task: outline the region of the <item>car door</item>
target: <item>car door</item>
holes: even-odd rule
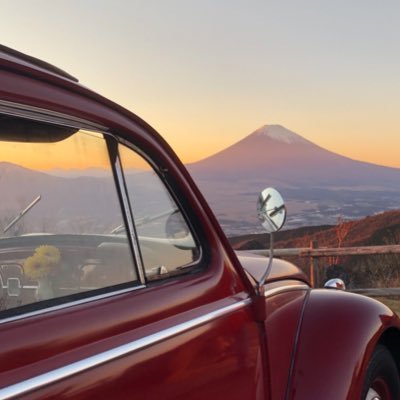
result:
[[[209,221],[192,206],[193,200],[185,190],[185,182],[158,164],[156,152],[149,154],[136,143],[134,133],[127,135],[84,129],[72,122],[56,123],[47,118],[44,124],[30,112],[29,119],[21,108],[20,115],[1,114],[0,119],[0,221],[3,234],[0,241],[0,399],[16,398],[43,399],[124,398],[155,399],[206,398],[255,399],[266,398],[266,375],[260,327],[254,320],[249,297],[241,278],[235,271]]]

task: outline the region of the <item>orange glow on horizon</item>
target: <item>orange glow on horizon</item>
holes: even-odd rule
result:
[[[21,142],[12,142],[2,141],[0,145],[0,162],[8,162],[28,169],[42,171],[44,172],[53,170],[70,171],[78,171],[90,169],[98,169],[111,172],[111,167],[106,144],[101,134],[89,132],[81,131],[63,140],[58,142],[39,143]],[[125,165],[126,169],[148,169],[148,163],[138,156],[135,158],[131,158]],[[121,144],[121,151],[131,151],[129,150],[124,150]]]
[[[47,172],[54,169],[61,170],[83,170],[90,168],[109,170],[110,166],[107,153],[102,135],[82,131],[77,135],[57,143],[28,143],[2,142],[0,148],[0,162],[10,162],[26,168]],[[370,136],[372,140],[362,140],[364,133],[345,134],[332,124],[329,131],[323,123],[296,128],[292,128],[290,121],[285,125],[305,138],[325,149],[352,159],[389,167],[400,168],[400,160],[397,150],[400,146],[400,136],[394,135],[390,136],[390,147],[387,140],[381,140],[380,135]],[[163,135],[181,160],[186,164],[193,163],[213,155],[240,141],[255,130],[240,126],[229,135],[223,133],[230,130],[219,127],[207,130],[205,123],[185,135],[185,141],[182,140],[182,131],[188,127],[176,125],[174,129],[170,128]],[[148,163],[138,157],[134,158],[130,157],[125,168],[130,169],[149,169]],[[169,131],[177,131],[175,135],[167,133]],[[321,130],[327,132],[325,135],[320,135]],[[268,158],[268,148],[264,154]],[[263,124],[250,124],[257,127]],[[307,136],[302,132],[308,132]]]

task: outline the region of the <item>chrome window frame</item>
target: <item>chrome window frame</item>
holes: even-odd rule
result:
[[[47,123],[66,126],[69,127],[81,129],[85,129],[100,133],[108,132],[108,128],[106,126],[99,124],[80,118],[75,117],[65,114],[32,106],[12,102],[3,100],[0,100],[0,114],[4,114]]]
[[[119,142],[118,139],[111,134],[107,132],[107,138],[105,138],[108,146],[109,159],[113,169],[114,177],[118,192],[118,196],[121,202],[121,207],[123,211],[124,222],[126,226],[128,239],[131,247],[132,256],[136,265],[136,272],[138,273],[139,279],[142,285],[146,284],[145,270],[141,254],[139,240],[136,230],[134,216],[132,210],[121,161],[118,149]],[[112,161],[114,157],[116,161]],[[112,147],[116,146],[116,148]]]
[[[146,162],[155,174],[156,174],[171,198],[174,202],[182,216],[190,232],[198,250],[198,257],[193,261],[187,264],[177,267],[183,271],[193,268],[200,264],[204,254],[203,246],[196,229],[193,225],[186,210],[182,205],[168,181],[162,174],[158,165],[145,153],[126,139],[118,137],[118,143],[124,146],[134,152]],[[126,192],[128,196],[129,205],[131,206],[131,201],[129,196],[129,192],[125,185]],[[140,242],[137,234],[136,234],[137,242],[140,250]],[[154,281],[161,281],[167,278],[161,277]],[[132,219],[135,225],[135,219],[132,211]],[[142,260],[142,265],[145,272],[145,267]],[[134,227],[135,231],[136,232],[136,227]],[[124,170],[122,166],[122,171]],[[141,251],[138,253],[141,254]]]
[[[82,304],[145,288],[146,286],[144,270],[140,254],[136,251],[138,247],[138,239],[135,232],[133,222],[133,215],[130,209],[122,168],[118,152],[114,163],[108,145],[110,140],[114,141],[118,144],[118,139],[113,135],[107,127],[80,118],[76,118],[69,115],[40,108],[2,100],[0,100],[0,115],[7,115],[50,124],[75,128],[99,133],[103,135],[114,177],[115,189],[119,192],[117,193],[127,232],[128,241],[131,248],[132,266],[136,271],[139,280],[139,284],[128,288],[117,288],[106,293],[96,294],[90,297],[91,291],[87,291],[89,297],[77,300],[68,300],[64,303],[55,305],[45,306],[43,308],[17,315],[3,318],[0,317],[0,325],[10,322]],[[112,286],[106,286],[100,289],[112,288]],[[124,284],[134,283],[134,281],[128,281]]]

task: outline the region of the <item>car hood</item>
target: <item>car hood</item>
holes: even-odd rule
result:
[[[280,259],[274,259],[270,273],[266,280],[266,283],[270,283],[285,280],[297,280],[309,284],[309,279],[300,269],[293,264]],[[235,251],[241,264],[248,274],[250,274],[256,281],[260,280],[267,267],[268,262],[268,258],[246,251]]]

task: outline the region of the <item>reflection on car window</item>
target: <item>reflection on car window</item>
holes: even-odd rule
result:
[[[123,168],[139,241],[140,248],[147,279],[159,279],[184,272],[198,260],[200,252],[189,227],[178,206],[159,177],[145,160],[131,149],[120,144],[119,151]]]
[[[104,135],[70,128],[61,127],[0,115],[0,312],[46,300],[85,293],[91,291],[137,280],[130,249],[124,228],[117,234],[111,232],[115,226],[123,226],[123,218],[112,173]]]

